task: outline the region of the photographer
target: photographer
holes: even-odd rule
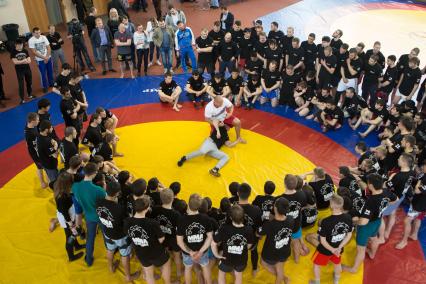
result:
[[[82,57],[83,55],[87,65],[92,72],[96,70],[93,65],[91,61],[84,42],[83,36],[84,32],[82,28],[82,24],[78,20],[74,18],[68,24],[68,38],[72,39],[73,48],[73,52],[76,59],[81,68],[81,71],[84,71],[86,68]]]

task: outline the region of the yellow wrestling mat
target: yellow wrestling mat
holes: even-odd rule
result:
[[[283,193],[283,178],[286,173],[299,174],[312,170],[314,166],[310,161],[286,146],[254,132],[243,130],[243,135],[249,143],[245,145],[240,144],[231,149],[224,147],[224,151],[230,155],[231,160],[221,171],[223,177],[215,178],[208,174],[208,170],[215,165],[216,160],[208,157],[202,157],[186,162],[182,168],[177,168],[176,163],[181,156],[198,148],[209,133],[209,127],[204,122],[157,122],[129,126],[117,129],[117,133],[120,137],[119,150],[126,156],[115,160],[119,168],[129,170],[134,176],[148,179],[155,176],[166,186],[175,181],[180,181],[183,188],[179,197],[187,200],[190,194],[196,192],[211,198],[215,207],[219,205],[220,198],[229,195],[227,187],[231,181],[248,182],[254,190],[252,198],[257,194],[263,194],[263,184],[267,179],[276,182],[276,195]],[[114,274],[110,273],[107,267],[102,237],[98,234],[94,253],[95,261],[92,267],[88,268],[82,259],[68,264],[65,249],[65,237],[62,229],[58,228],[52,233],[48,232],[49,219],[55,216],[55,207],[51,191],[40,190],[33,164],[17,175],[0,190],[0,266],[0,283],[124,283],[124,278],[121,268]],[[301,258],[300,263],[296,265],[291,257],[286,263],[285,272],[294,284],[305,283],[313,276],[311,257],[314,250],[311,246],[311,255]],[[243,276],[245,283],[274,283],[274,278],[260,266],[260,271],[256,278],[252,278],[250,264]],[[341,283],[346,284],[355,284],[362,283],[362,270],[354,275],[343,273]],[[355,253],[355,243],[353,239],[346,249],[343,258],[344,263],[352,263]],[[323,283],[332,283],[332,267],[330,264],[323,272]],[[132,271],[140,268],[140,264],[133,258]],[[330,212],[320,212],[320,218],[325,217]],[[231,139],[235,139],[235,132],[231,129],[230,134]],[[317,228],[312,228],[302,233],[315,232]],[[217,278],[217,268],[212,277]],[[135,283],[145,283],[141,280]]]

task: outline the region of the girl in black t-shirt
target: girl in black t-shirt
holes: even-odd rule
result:
[[[316,204],[316,199],[314,191],[312,187],[306,184],[301,188],[304,193],[306,197],[306,202],[307,202],[306,206],[302,208],[301,213],[302,223],[302,228],[313,226],[316,222],[318,216],[318,212]]]

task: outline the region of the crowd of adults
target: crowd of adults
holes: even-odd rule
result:
[[[365,46],[361,41],[355,48],[344,44],[342,30],[336,30],[331,37],[323,36],[319,45],[315,44],[316,35],[311,33],[305,42],[295,37],[292,26],[283,33],[276,22],[272,23],[268,35],[259,19],[250,27],[243,28],[225,6],[212,30],[203,29],[198,38],[186,24],[186,16],[171,6],[166,16],[151,19],[146,26],[133,24],[121,9],[112,7],[107,25],[96,14],[96,9],[92,8],[86,22],[96,60],[101,61],[104,74],[112,70],[111,47],[116,45],[122,78],[127,69],[134,78],[133,67],[145,74],[153,63],[164,66],[165,76],[158,93],[161,102],[170,104],[175,111],[181,111],[180,96],[184,91],[196,109],[211,101],[215,108],[225,106],[220,114],[209,117],[210,109],[206,108],[206,118],[213,126],[211,138],[217,149],[226,143],[219,138],[227,132],[223,125],[236,126],[238,142],[245,143],[240,134],[240,121],[231,115],[234,107],[252,108],[258,104],[285,105],[295,110],[301,116],[318,121],[324,131],[339,129],[346,121],[354,130],[366,123],[367,129],[359,135],[364,137],[373,132],[380,141],[379,146],[370,148],[363,142],[357,143],[355,150],[360,156],[357,164],[339,166],[340,180],[334,180],[319,166],[311,172],[287,174],[276,192],[274,183],[266,180],[263,195],[252,196],[248,183],[233,182],[229,186],[231,198],[223,197],[218,208],[213,207],[210,198],[193,193],[187,201],[179,199],[180,185],[177,181],[166,187],[155,176],[147,182],[142,178],[134,178],[129,171],[118,169],[113,160],[124,155],[116,150],[119,138],[115,132],[119,119],[110,111],[99,106],[90,117],[87,113],[88,102],[81,84],[81,74],[72,70],[71,65],[63,62],[62,42],[52,25],[46,38],[36,27],[28,44],[41,72],[45,89],[50,87],[62,97],[60,108],[66,127],[62,140],[55,132],[50,120],[50,102],[45,98],[38,100],[38,109],[28,115],[25,133],[29,153],[36,166],[41,186],[53,188],[58,211],[57,218],[51,220],[51,230],[59,223],[66,235],[66,249],[70,262],[83,257],[82,249],[86,249],[85,260],[89,267],[94,263],[93,252],[97,228],[101,226],[109,267],[113,273],[119,264],[114,261],[114,252],[119,251],[127,282],[140,277],[140,272],[131,273],[130,258],[133,251],[144,269],[143,276],[148,283],[155,282],[154,267],[160,267],[165,284],[171,282],[171,261],[175,264],[177,281],[184,275],[185,283],[191,283],[192,271],[196,272],[199,283],[212,283],[212,267],[219,267],[218,283],[226,283],[226,273],[232,273],[236,283],[242,283],[242,272],[246,269],[249,253],[254,278],[258,270],[258,262],[276,277],[276,283],[288,283],[289,279],[284,273],[284,264],[292,254],[296,263],[309,253],[308,241],[316,250],[313,259],[314,283],[320,283],[320,269],[330,261],[334,264],[333,283],[339,283],[342,269],[355,274],[367,255],[373,260],[380,245],[386,243],[392,234],[397,212],[406,207],[403,236],[395,249],[404,249],[410,240],[417,240],[420,224],[426,213],[426,174],[425,152],[426,128],[423,101],[426,81],[420,79],[425,70],[419,70],[418,48],[413,48],[409,54],[384,56],[380,50],[380,41],[364,53]],[[19,40],[11,54],[20,84],[20,95],[24,103],[24,79],[31,99],[31,56]],[[353,263],[342,268],[340,255],[356,231],[357,253]],[[185,74],[192,68],[186,86],[180,87],[173,79],[173,51]],[[80,67],[94,68],[86,51],[78,46]],[[316,225],[319,233],[303,235],[302,228]],[[331,209],[331,216],[317,221],[318,211]],[[265,238],[259,262],[258,244],[261,237]],[[70,28],[70,36],[75,39],[79,25]],[[178,163],[179,167],[190,157],[185,156]],[[61,71],[56,67],[59,59],[63,63]],[[89,123],[83,132],[83,123],[87,119]],[[86,240],[85,245],[79,244],[77,239]],[[89,151],[80,151],[81,143]],[[207,83],[205,73],[211,78]],[[216,167],[212,174],[218,176]]]

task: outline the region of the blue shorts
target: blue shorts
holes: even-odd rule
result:
[[[120,254],[122,257],[126,257],[130,255],[131,253],[131,246],[129,241],[127,237],[122,238],[117,240],[113,240],[104,235],[105,243],[106,247],[108,251],[114,251],[118,249]]]
[[[79,215],[83,214],[83,210],[81,206],[77,200],[74,196],[75,195],[72,195],[72,199],[74,206],[75,212],[78,216]]]
[[[276,99],[278,98],[278,94],[279,90],[277,89],[276,89],[269,92],[265,92],[267,91],[263,90],[261,96],[263,97],[271,100],[272,99]]]
[[[193,266],[194,263],[196,263],[203,267],[207,266],[209,262],[209,259],[208,252],[205,252],[197,262],[194,262],[189,254],[182,253],[183,258],[183,262],[184,266]]]
[[[390,215],[397,210],[400,205],[404,200],[405,199],[405,195],[402,195],[400,199],[395,202],[395,203],[388,206],[383,213],[383,216],[388,216]]]
[[[363,246],[363,247],[367,246],[369,238],[374,237],[376,236],[379,230],[381,223],[381,219],[378,219],[374,221],[370,221],[368,224],[364,225],[358,225],[357,230],[356,242],[358,246]]]
[[[212,247],[210,247],[207,252],[209,260],[210,259],[215,259],[215,257],[211,248]]]
[[[302,237],[302,230],[300,227],[298,231],[293,233],[292,235],[292,239],[301,239]]]

